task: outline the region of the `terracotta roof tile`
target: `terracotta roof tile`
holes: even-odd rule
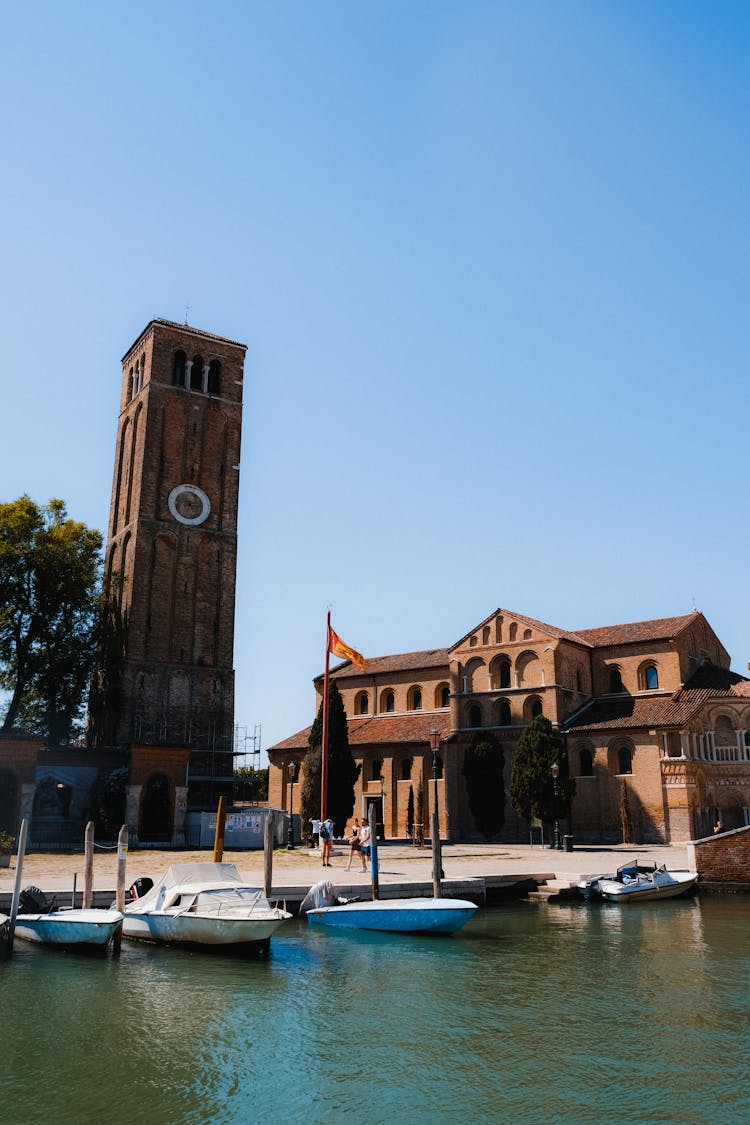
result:
[[[665,696],[622,696],[596,699],[564,726],[567,731],[578,733],[588,730],[657,727],[682,727],[701,703],[697,700],[677,700],[673,695]]]
[[[442,739],[447,739],[451,732],[449,714],[429,712],[412,712],[402,715],[356,716],[348,719],[349,744],[354,749],[362,746],[424,743],[427,749],[430,739],[430,732],[434,729],[440,730]],[[307,749],[311,727],[308,727],[269,748],[276,751]]]
[[[363,671],[347,661],[334,667],[330,673],[331,678],[341,679],[348,677],[365,677],[405,671],[417,671],[423,669],[432,669],[444,666],[447,676],[449,659],[447,648],[437,649],[367,658],[367,668]],[[321,682],[323,676],[322,672],[315,679],[315,683]]]
[[[676,636],[692,622],[699,615],[691,614],[648,621],[641,621],[590,629],[577,630],[576,635],[595,647],[671,639]]]

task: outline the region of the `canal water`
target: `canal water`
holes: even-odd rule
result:
[[[750,1121],[750,898],[714,897],[631,907],[519,903],[479,913],[459,936],[445,938],[328,932],[295,920],[279,931],[267,962],[124,944],[119,959],[50,952],[17,941],[13,956],[0,964],[0,1120],[5,1125],[83,1125],[126,1122],[133,1125],[271,1122],[562,1122],[664,1122],[694,1125]]]

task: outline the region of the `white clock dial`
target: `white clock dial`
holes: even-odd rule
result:
[[[177,521],[188,526],[196,526],[202,524],[208,518],[211,509],[209,498],[203,490],[196,486],[188,484],[180,484],[171,490],[168,499],[168,504],[170,512]]]

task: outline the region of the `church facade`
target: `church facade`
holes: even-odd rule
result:
[[[431,732],[440,732],[438,807],[442,837],[452,840],[478,839],[462,775],[465,752],[481,732],[490,731],[505,749],[505,787],[507,792],[514,748],[523,730],[536,715],[544,713],[564,738],[576,790],[567,819],[561,809],[561,827],[580,841],[621,841],[624,799],[631,842],[678,842],[710,834],[718,820],[727,829],[750,823],[750,680],[731,672],[729,655],[702,613],[572,632],[499,608],[448,648],[373,658],[363,672],[347,662],[332,670],[347,712],[350,747],[361,769],[356,789],[354,815],[365,814],[372,803],[386,838],[407,838],[410,803],[421,782],[425,801],[424,823],[428,822],[434,790]],[[269,749],[269,802],[288,809],[291,764],[302,770],[310,727]],[[501,841],[529,842],[534,827],[518,819],[507,801]],[[315,680],[316,708],[322,696],[322,676]]]

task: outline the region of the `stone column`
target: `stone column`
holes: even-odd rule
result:
[[[129,847],[137,847],[139,838],[139,826],[141,795],[143,786],[138,784],[128,784],[126,791],[126,811],[125,818],[128,829],[129,843]]]

